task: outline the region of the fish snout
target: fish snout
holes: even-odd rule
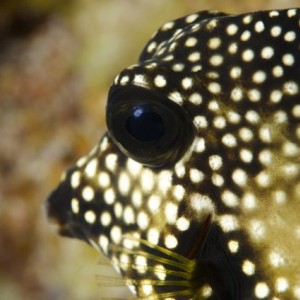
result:
[[[72,192],[71,188],[62,183],[51,193],[46,201],[45,205],[46,215],[54,231],[58,234],[64,236],[70,237],[74,237],[73,231],[70,225],[71,217],[71,213],[69,208],[70,206],[70,202],[72,198]]]

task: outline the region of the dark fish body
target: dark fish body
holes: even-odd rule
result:
[[[234,15],[205,11],[193,14],[164,24],[153,36],[144,48],[138,63],[122,71],[113,82],[108,96],[107,113],[108,132],[94,149],[65,172],[57,189],[52,193],[47,202],[48,217],[56,222],[60,234],[84,240],[106,255],[123,277],[125,282],[139,299],[273,299],[300,299],[300,147],[300,108],[299,9],[290,9]]]

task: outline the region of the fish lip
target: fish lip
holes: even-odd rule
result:
[[[72,197],[72,190],[67,184],[61,183],[56,189],[52,191],[45,203],[45,208],[46,216],[51,226],[53,231],[60,236],[79,239],[85,241],[90,244],[88,237],[88,234],[82,226],[82,224],[76,218],[70,209],[70,204]]]
[[[61,236],[66,237],[80,239],[85,241],[88,243],[90,243],[87,237],[87,234],[85,234],[83,228],[82,228],[71,219],[72,217],[73,216],[69,215],[68,219],[64,221],[58,219],[49,202],[48,200],[45,205],[46,213],[46,215],[50,224],[50,226],[55,233]]]
[[[45,208],[46,216],[55,233],[63,236],[70,237],[75,237],[74,232],[72,228],[72,217],[69,209],[70,207],[70,201],[72,198],[72,190],[68,185],[64,184],[60,184],[57,188],[52,191],[45,202]]]
[[[53,205],[52,207],[51,200],[51,194],[47,200],[45,204],[45,210],[46,216],[51,227],[51,228],[56,234],[67,237],[74,237],[68,225],[67,221],[64,221],[57,212],[57,211]]]

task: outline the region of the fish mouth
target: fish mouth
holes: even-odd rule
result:
[[[72,189],[67,184],[62,183],[51,193],[46,201],[45,206],[46,215],[52,228],[55,233],[65,237],[76,238],[87,241],[86,235],[78,222],[73,218],[75,217],[72,213],[70,209],[70,205],[72,197]]]
[[[67,236],[70,236],[70,233],[67,227],[68,222],[70,218],[70,214],[68,213],[70,204],[70,200],[72,197],[72,190],[68,186],[64,184],[60,184],[49,196],[47,200],[45,205],[46,215],[56,233]]]
[[[62,223],[55,217],[49,217],[48,210],[47,212],[48,216],[47,216],[52,230],[57,234],[64,237],[67,237],[74,238],[78,236],[74,234],[74,231],[70,225],[66,223]],[[46,209],[47,211],[47,208]]]
[[[90,244],[88,236],[79,219],[72,213],[70,208],[71,200],[73,196],[73,192],[70,186],[69,186],[64,183],[62,183],[51,193],[46,201],[45,206],[46,216],[51,226],[53,231],[57,234],[64,237],[74,238],[82,240]]]

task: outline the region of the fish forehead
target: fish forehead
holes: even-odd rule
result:
[[[139,64],[127,68],[115,79],[112,88],[131,86],[143,87],[164,95],[188,112],[197,130],[194,141],[184,157],[172,167],[165,169],[153,169],[142,165],[125,156],[114,144],[107,133],[89,155],[79,160],[65,175],[60,186],[69,190],[67,199],[61,199],[63,209],[67,210],[70,222],[77,225],[94,245],[111,258],[125,276],[137,278],[146,278],[148,273],[139,268],[134,272],[127,266],[136,260],[125,249],[148,249],[137,240],[143,240],[188,257],[206,222],[211,215],[217,237],[209,235],[204,253],[210,260],[215,253],[214,244],[222,248],[244,292],[243,297],[277,299],[300,299],[300,289],[298,245],[300,240],[299,207],[300,186],[299,173],[300,106],[299,101],[299,11],[289,10],[251,13],[237,16],[206,12],[192,15],[164,24],[147,44],[141,55]],[[111,245],[122,246],[123,252],[119,250],[112,251]],[[139,263],[149,265],[153,263],[144,257]],[[137,293],[141,295],[147,292],[142,288]]]
[[[214,34],[218,34],[225,44],[233,37],[236,41],[240,40],[244,42],[250,39],[247,32],[243,33],[245,29],[250,30],[252,36],[265,36],[269,34],[269,38],[275,38],[284,35],[291,30],[298,28],[298,23],[299,11],[296,9],[290,9],[288,10],[260,11],[252,13],[248,13],[237,15],[231,15],[216,11],[204,11],[183,17],[163,24],[153,35],[144,48],[138,61],[142,62],[161,55],[165,52],[160,50],[167,44],[171,43],[185,37],[185,42],[194,34],[207,32],[209,35],[199,36],[199,41],[191,40],[184,47],[198,47],[208,42],[210,49],[217,49],[221,44],[215,38]],[[173,51],[176,45],[173,45],[170,50]],[[254,48],[257,43],[251,43]]]
[[[222,105],[223,110],[232,111],[237,110],[243,114],[248,109],[259,110],[282,107],[286,104],[280,100],[283,94],[297,94],[299,85],[295,81],[295,75],[299,73],[299,63],[296,56],[299,51],[299,35],[297,31],[299,27],[298,10],[293,10],[262,12],[242,15],[227,15],[214,13],[217,17],[207,18],[208,11],[204,13],[205,17],[197,19],[197,14],[192,14],[195,23],[186,23],[190,16],[163,25],[146,46],[142,53],[139,64],[131,66],[120,73],[114,81],[113,88],[133,85],[149,89],[167,96],[166,98],[171,100],[187,109],[192,118],[197,117],[198,122],[204,118],[199,118],[199,114],[209,113],[208,120],[213,109],[217,109],[217,105]]]

